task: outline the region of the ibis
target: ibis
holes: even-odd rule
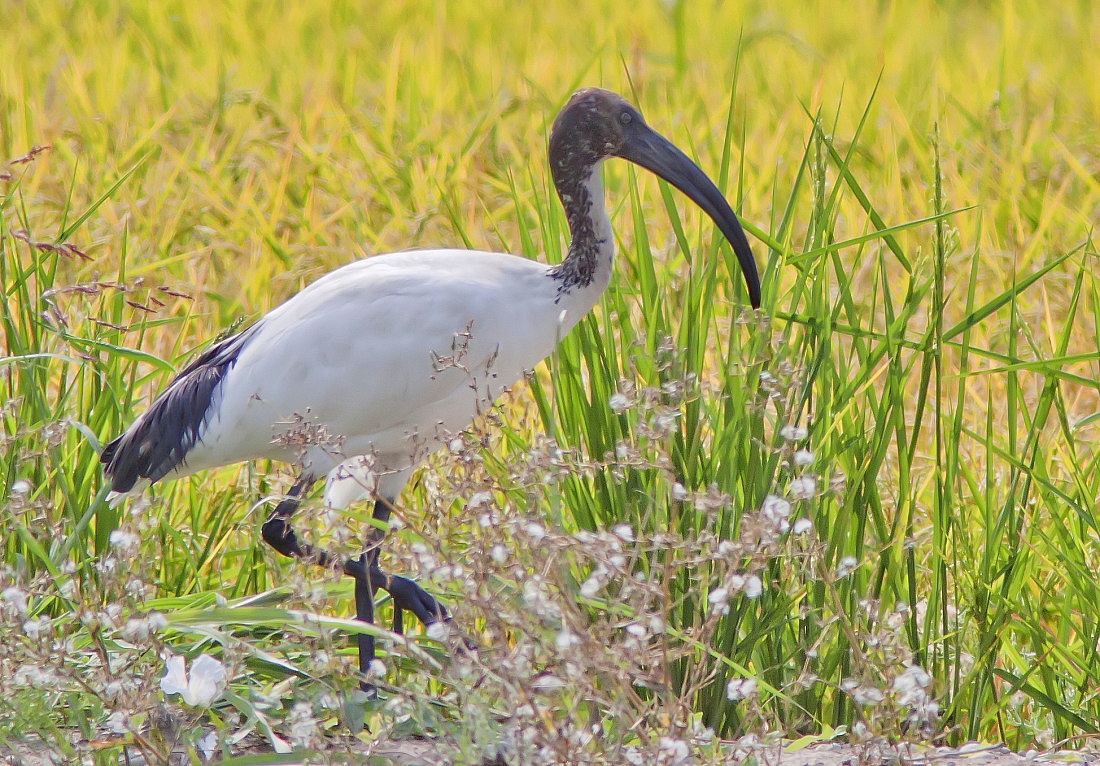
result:
[[[733,248],[743,272],[749,304],[760,307],[760,279],[742,224],[714,183],[689,157],[648,126],[639,110],[621,96],[607,90],[588,88],[575,92],[558,115],[551,130],[548,153],[553,181],[565,213],[571,238],[566,257],[552,266],[515,255],[454,249],[413,250],[366,257],[327,274],[241,332],[214,343],[184,368],[142,415],[101,451],[113,503],[158,481],[249,460],[273,459],[294,464],[298,478],[262,526],[262,538],[281,554],[343,571],[355,579],[356,618],[373,623],[377,589],[390,593],[398,632],[404,610],[427,625],[451,619],[447,609],[413,580],[385,572],[378,563],[383,532],[409,475],[426,456],[461,432],[509,386],[544,359],[597,302],[611,279],[616,244],[604,202],[602,164],[617,156],[649,170],[683,192],[713,219]],[[326,479],[324,502],[337,509],[364,498],[373,501],[373,520],[366,552],[344,558],[300,540],[290,523],[303,498],[320,479]],[[360,682],[367,691],[376,649],[373,635],[358,635]]]

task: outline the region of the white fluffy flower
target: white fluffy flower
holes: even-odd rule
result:
[[[804,440],[808,437],[808,430],[805,426],[791,425],[787,425],[780,429],[780,436],[786,440],[792,442]]]
[[[931,677],[924,669],[916,665],[909,665],[904,672],[895,677],[893,684],[893,691],[900,705],[912,706],[924,701],[927,695],[925,690],[931,685]]]
[[[591,576],[585,580],[580,589],[580,594],[586,598],[594,598],[597,594],[602,586],[602,584],[599,578]]]
[[[114,529],[109,536],[109,542],[111,546],[117,549],[121,555],[131,555],[137,551],[140,543],[140,537],[135,533],[122,529]]]
[[[468,500],[467,505],[468,509],[475,509],[491,507],[493,500],[491,493],[485,491],[481,491],[473,494]]]
[[[579,636],[565,628],[564,628],[556,635],[555,644],[559,651],[566,651],[580,644],[581,640]]]
[[[750,599],[755,599],[763,594],[763,584],[761,578],[755,575],[751,575],[746,578],[743,588],[743,592],[746,597]]]
[[[162,691],[166,694],[180,694],[186,704],[198,707],[209,707],[226,689],[226,672],[222,662],[207,654],[203,654],[194,661],[189,675],[186,669],[186,662],[184,656],[174,655],[167,659],[167,671],[160,683]]]
[[[309,747],[317,736],[318,732],[318,723],[313,714],[312,706],[309,702],[300,701],[294,704],[287,719],[289,738],[294,745],[301,748]]]
[[[850,679],[847,683],[842,685],[856,704],[865,707],[874,706],[882,703],[885,697],[884,693],[879,689],[875,687],[858,683],[853,684]]]
[[[659,741],[659,762],[670,764],[670,766],[676,766],[688,762],[690,755],[690,750],[688,745],[685,741],[671,737],[666,736],[662,736]]]
[[[801,535],[809,533],[813,528],[813,522],[808,518],[801,518],[793,524],[792,532],[796,535]]]
[[[212,730],[196,743],[205,760],[209,761],[213,756],[217,750],[218,742],[217,730]]]
[[[633,529],[627,524],[619,524],[614,527],[612,531],[615,536],[620,540],[627,543],[634,542],[635,538]]]
[[[791,511],[791,504],[787,500],[775,495],[768,495],[765,499],[762,505],[761,510],[765,518],[774,526],[782,532],[789,528],[789,523],[788,519]]]
[[[748,698],[754,695],[757,689],[757,683],[755,679],[749,678],[736,678],[729,681],[727,685],[726,694],[728,700],[736,701]]]
[[[9,605],[15,612],[24,617],[28,612],[28,600],[25,592],[14,586],[10,586],[0,593],[0,598]]]
[[[717,587],[708,593],[708,601],[711,606],[711,612],[712,616],[726,615],[730,612],[729,601],[729,590],[725,587]]]
[[[789,493],[792,498],[796,500],[801,500],[810,499],[816,495],[817,491],[817,481],[815,477],[808,475],[804,475],[791,480],[789,488]]]

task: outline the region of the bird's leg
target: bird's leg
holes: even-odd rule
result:
[[[374,518],[378,526],[370,532],[370,548],[357,558],[343,560],[322,549],[299,540],[290,524],[290,520],[299,507],[302,498],[316,482],[311,477],[303,476],[291,488],[262,527],[263,539],[282,555],[308,561],[327,568],[336,567],[355,579],[356,619],[369,623],[374,623],[374,594],[380,588],[390,593],[394,607],[394,632],[403,633],[403,611],[411,611],[424,625],[451,620],[447,610],[432,596],[410,579],[385,573],[378,565],[380,549],[393,508],[393,500],[382,498],[375,500]],[[360,671],[366,678],[376,655],[376,644],[374,635],[363,633],[357,637],[360,659]],[[375,688],[363,679],[360,687],[369,694],[374,694]]]
[[[343,571],[355,580],[356,619],[373,624],[374,620],[374,596],[379,587],[384,586],[384,576],[377,567],[379,551],[384,534],[380,527],[374,527],[369,534],[370,547],[356,559],[350,559],[345,563]],[[376,641],[373,635],[362,633],[357,636],[360,672],[364,680],[371,675],[371,666],[376,658]],[[388,522],[389,516],[388,510],[380,517],[378,508],[382,507],[380,502],[376,500],[374,516],[381,526]],[[401,609],[395,601],[395,632],[401,632],[400,617]],[[372,696],[376,695],[374,686],[361,679],[361,688]]]
[[[302,476],[291,488],[284,499],[280,502],[262,527],[262,538],[277,551],[285,556],[311,560],[319,556],[326,561],[321,565],[328,565],[328,557],[324,551],[319,551],[309,544],[300,543],[290,523],[292,517],[299,507],[303,496],[308,493],[315,481],[309,476]]]
[[[394,505],[392,500],[380,497],[376,500],[374,508],[374,519],[377,525],[371,533],[372,545],[368,552],[369,572],[372,584],[372,593],[380,588],[390,593],[394,607],[394,632],[403,633],[403,612],[407,610],[412,612],[424,625],[430,625],[437,622],[450,620],[450,615],[444,606],[417,584],[408,578],[385,573],[380,567],[378,562],[385,529],[392,514]]]
[[[302,497],[314,483],[314,479],[304,476],[293,486],[262,527],[262,534],[265,541],[283,555],[306,560],[327,568],[334,567],[339,559],[323,549],[299,541],[289,521],[300,505]],[[341,571],[355,578],[356,619],[373,624],[374,606],[370,578],[369,553],[364,553],[357,559],[348,559],[340,564]],[[375,657],[375,641],[373,636],[359,633],[357,640],[360,657],[360,670],[365,678]],[[360,685],[364,692],[374,695],[374,686],[361,679]]]
[[[355,589],[356,619],[370,624],[374,624],[374,589],[371,582],[370,568],[368,562],[369,553],[362,553],[358,560],[349,560],[344,568],[345,573],[352,575],[355,580]],[[371,666],[376,658],[376,642],[374,636],[366,633],[361,633],[356,637],[359,652],[360,686],[362,690],[372,697],[377,695],[374,686],[365,680],[371,673]],[[352,563],[359,564],[353,571],[347,565]]]
[[[411,611],[426,627],[438,623],[452,623],[452,618],[445,606],[437,600],[411,579],[387,573],[381,569],[378,563],[381,542],[385,534],[381,528],[389,520],[393,507],[393,501],[385,498],[377,498],[375,505],[374,516],[380,527],[372,533],[376,542],[368,552],[370,565],[370,576],[376,590],[380,587],[390,593],[394,609],[394,633],[403,633],[403,611]],[[460,635],[460,644],[468,651],[476,651],[478,645],[466,635]]]
[[[375,501],[373,517],[377,525],[369,533],[370,547],[357,559],[349,559],[344,565],[344,572],[355,579],[356,618],[373,624],[374,614],[374,596],[379,587],[391,594],[394,610],[393,632],[403,633],[403,613],[406,609],[412,612],[426,625],[450,618],[445,608],[422,588],[410,579],[388,574],[382,571],[378,564],[381,545],[385,535],[384,530],[392,513],[393,500],[380,498]],[[374,636],[365,633],[358,636],[360,672],[366,677],[370,676],[371,666],[376,657],[376,641]],[[374,687],[365,681],[361,681],[362,689],[370,694],[374,694]]]

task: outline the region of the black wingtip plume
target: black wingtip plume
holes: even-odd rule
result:
[[[154,483],[183,464],[187,454],[199,440],[201,429],[211,413],[217,389],[258,325],[241,333],[223,340],[209,349],[182,371],[146,412],[135,421],[127,431],[106,445],[100,456],[100,462],[106,465],[105,472],[112,482],[112,492],[129,493],[142,478]]]
[[[100,463],[106,466],[105,472],[112,480],[111,490],[117,492],[127,492],[131,490],[136,482],[137,475],[130,479],[128,484],[111,466],[123,441],[125,433],[104,446],[99,459]]]

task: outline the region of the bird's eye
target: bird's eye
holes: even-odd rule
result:
[[[630,125],[633,120],[632,114],[628,111],[623,111],[620,115],[620,123],[624,126]]]

